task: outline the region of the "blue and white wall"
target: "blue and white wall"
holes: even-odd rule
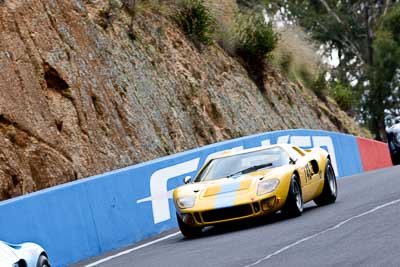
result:
[[[183,178],[187,176],[193,177],[208,157],[229,149],[242,149],[277,143],[289,143],[305,148],[320,146],[330,152],[334,168],[339,177],[360,173],[363,169],[357,140],[354,136],[322,131],[300,130],[291,130],[265,133],[214,144],[118,170],[34,193],[7,201],[0,202],[0,240],[16,243],[29,241],[38,243],[46,249],[54,266],[63,266],[125,246],[176,227],[175,211],[171,198],[173,189],[182,184]]]

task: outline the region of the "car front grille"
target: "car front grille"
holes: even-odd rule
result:
[[[207,211],[206,211],[201,214],[204,222],[212,222],[231,219],[236,218],[244,217],[252,214],[253,212],[251,205],[247,204],[243,205],[242,205],[224,208]]]

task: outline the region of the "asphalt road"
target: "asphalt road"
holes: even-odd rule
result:
[[[173,235],[169,238],[106,261],[97,265],[106,267],[117,266],[241,266],[387,266],[400,266],[400,166],[343,178],[338,180],[338,198],[335,204],[323,207],[318,207],[313,203],[307,204],[302,216],[294,219],[285,219],[278,214],[271,217],[261,222],[247,222],[207,229],[203,237],[193,240],[187,240],[180,234]],[[109,254],[104,256],[80,263],[73,266],[85,266],[113,254]],[[140,243],[143,245],[155,240],[161,236]]]

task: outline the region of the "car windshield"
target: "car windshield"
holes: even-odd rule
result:
[[[241,154],[220,158],[214,159],[209,162],[205,168],[199,173],[195,179],[195,182],[215,180],[222,178],[236,178],[244,174],[267,168],[272,168],[281,166],[290,163],[287,155],[283,149],[279,147],[269,148],[269,149]]]

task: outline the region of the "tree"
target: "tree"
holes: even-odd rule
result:
[[[399,7],[398,0],[268,0],[266,5],[264,0],[252,0],[251,3],[258,6],[263,4],[270,14],[278,14],[281,19],[299,24],[308,32],[313,39],[323,44],[326,55],[331,55],[334,50],[338,52],[340,63],[335,69],[331,70],[332,77],[338,83],[347,86],[351,85],[353,92],[354,99],[358,100],[352,111],[357,115],[357,119],[369,126],[377,139],[382,139],[384,128],[383,123],[385,107],[382,103],[387,103],[394,100],[392,96],[398,82],[399,75],[398,66],[395,62],[399,62],[396,51],[399,46],[398,38],[400,31],[400,21],[397,15]],[[390,48],[390,57],[386,52]]]
[[[372,129],[376,131],[384,127],[383,122],[385,112],[389,113],[393,113],[399,110],[400,106],[399,99],[400,73],[400,4],[398,4],[377,20],[375,36],[373,43],[373,63],[370,70],[371,88],[373,89],[366,93],[370,94],[366,98],[366,106],[371,115]],[[373,128],[378,126],[379,129]]]

